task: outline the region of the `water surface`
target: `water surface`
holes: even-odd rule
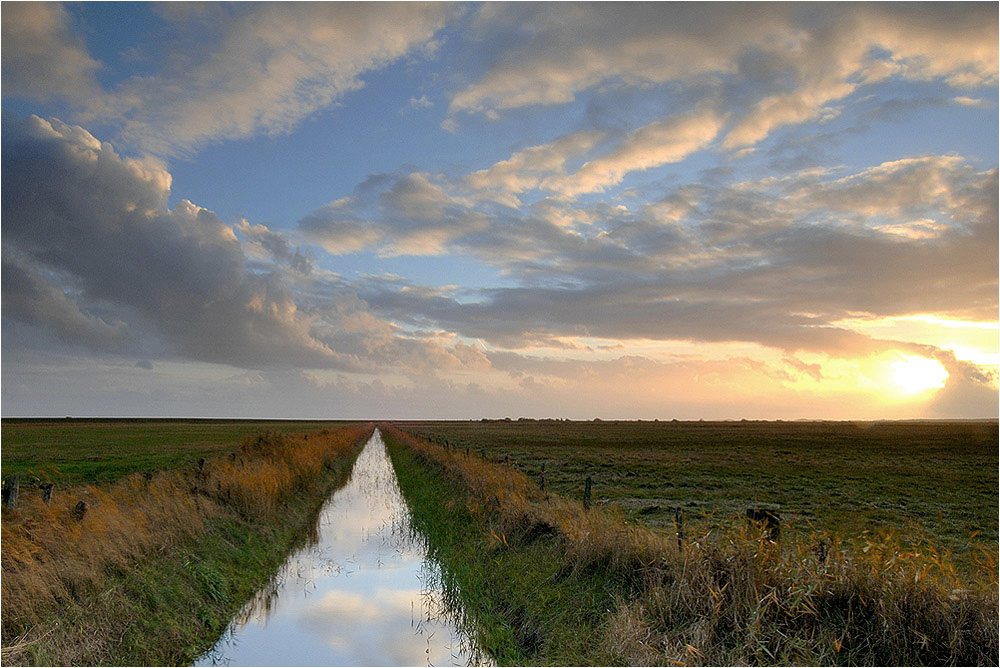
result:
[[[261,591],[234,620],[215,647],[194,665],[343,665],[366,666],[466,665],[483,661],[456,626],[434,583],[441,581],[437,564],[429,559],[421,538],[410,529],[408,514],[380,434],[377,430],[359,455],[348,483],[334,493],[322,510],[310,544],[290,555],[272,582]]]

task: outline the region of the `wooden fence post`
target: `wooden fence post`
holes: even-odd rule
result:
[[[39,487],[42,491],[42,497],[44,503],[49,504],[51,500],[53,492],[54,483],[44,483],[39,485]]]
[[[588,475],[585,482],[585,488],[583,500],[583,504],[585,509],[589,510],[591,500],[592,484],[592,478]]]
[[[3,501],[8,508],[14,508],[16,504],[19,487],[19,476],[15,475],[7,479],[3,489],[2,495]]]
[[[678,550],[681,550],[684,538],[683,511],[682,507],[675,507],[675,526]]]

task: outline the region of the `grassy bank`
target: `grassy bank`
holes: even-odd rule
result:
[[[982,562],[977,577],[969,579],[954,568],[948,555],[928,543],[919,548],[904,547],[889,536],[874,537],[860,550],[830,534],[774,543],[741,524],[691,537],[679,549],[674,537],[628,523],[622,514],[595,508],[585,512],[580,503],[539,491],[537,483],[513,468],[420,440],[393,428],[383,430],[416,526],[426,532],[436,557],[442,562],[444,584],[460,590],[474,634],[500,664],[601,665],[761,665],[773,664],[886,665],[995,665],[998,659],[996,562]]]
[[[606,608],[612,605],[621,588],[612,579],[595,574],[585,578],[563,578],[560,546],[541,534],[537,540],[524,540],[519,536],[494,527],[488,512],[490,501],[467,496],[467,488],[449,478],[443,469],[417,451],[400,444],[400,434],[382,430],[415,529],[427,536],[431,555],[442,564],[442,589],[455,610],[463,610],[467,630],[478,646],[500,665],[608,665],[603,653],[595,652],[590,640],[598,636]]]
[[[998,422],[577,422],[517,421],[399,423],[406,431],[434,440],[445,440],[496,460],[508,457],[512,465],[535,477],[544,463],[547,488],[564,495],[580,499],[586,476],[592,476],[594,500],[619,507],[629,521],[673,531],[674,508],[683,507],[688,522],[727,520],[753,504],[779,508],[784,531],[804,537],[817,530],[863,539],[884,529],[925,534],[965,562],[965,555],[982,548],[996,552],[998,541],[997,499],[998,481]]]
[[[213,644],[236,612],[272,574],[295,543],[307,537],[318,510],[333,488],[346,480],[355,457],[373,428],[369,424],[298,436],[270,432],[245,439],[234,454],[208,459],[200,470],[193,466],[162,471],[148,479],[138,473],[104,485],[85,485],[61,490],[48,506],[36,495],[26,495],[14,510],[4,509],[2,567],[3,663],[8,664],[69,665],[163,665],[188,663]],[[73,512],[79,499],[87,503],[86,513]]]

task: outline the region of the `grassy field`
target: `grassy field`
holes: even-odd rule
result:
[[[875,536],[862,548],[830,536],[818,542],[782,536],[777,543],[739,521],[678,543],[674,537],[627,521],[606,507],[585,509],[579,500],[540,490],[537,482],[504,462],[489,461],[461,447],[444,447],[387,426],[383,434],[416,528],[426,535],[431,553],[440,563],[446,597],[464,609],[464,627],[500,665],[997,665],[997,562],[985,563],[971,576],[954,569],[949,558],[930,545],[905,546],[892,536]]]
[[[202,457],[208,457],[232,450],[247,436],[265,430],[287,433],[310,433],[347,424],[330,421],[175,420],[95,419],[3,419],[1,425],[2,452],[0,456],[4,476],[16,475],[41,481],[55,481],[61,485],[114,480],[134,472],[164,470],[191,463]]]
[[[998,422],[625,422],[491,421],[487,422],[401,422],[396,425],[413,434],[450,443],[499,461],[508,456],[511,463],[536,479],[544,463],[547,489],[572,498],[581,498],[586,476],[592,476],[594,501],[620,506],[630,521],[673,531],[674,507],[683,507],[687,523],[729,518],[754,505],[778,508],[786,531],[803,535],[814,530],[834,532],[848,538],[891,527],[905,534],[925,531],[934,542],[954,552],[961,559],[974,544],[995,551],[998,538]]]
[[[293,547],[312,534],[319,507],[348,476],[356,456],[374,426],[354,425],[296,435],[258,431],[259,425],[242,424],[252,433],[208,459],[200,471],[196,466],[169,466],[170,459],[154,459],[155,466],[164,468],[148,479],[140,475],[121,476],[109,483],[62,485],[48,505],[37,492],[23,489],[15,508],[2,507],[2,659],[7,665],[189,665],[200,653],[210,648],[233,616],[267,580]],[[145,423],[144,437],[131,446],[138,460],[157,445],[153,423]],[[77,500],[85,500],[84,513],[75,511]],[[129,452],[120,442],[114,451]],[[177,433],[166,433],[176,443]]]

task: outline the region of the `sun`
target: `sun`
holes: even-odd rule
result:
[[[941,363],[936,360],[922,357],[910,356],[900,356],[900,358],[889,365],[888,371],[889,379],[899,392],[906,395],[918,394],[925,391],[943,388],[949,375],[947,371]]]

